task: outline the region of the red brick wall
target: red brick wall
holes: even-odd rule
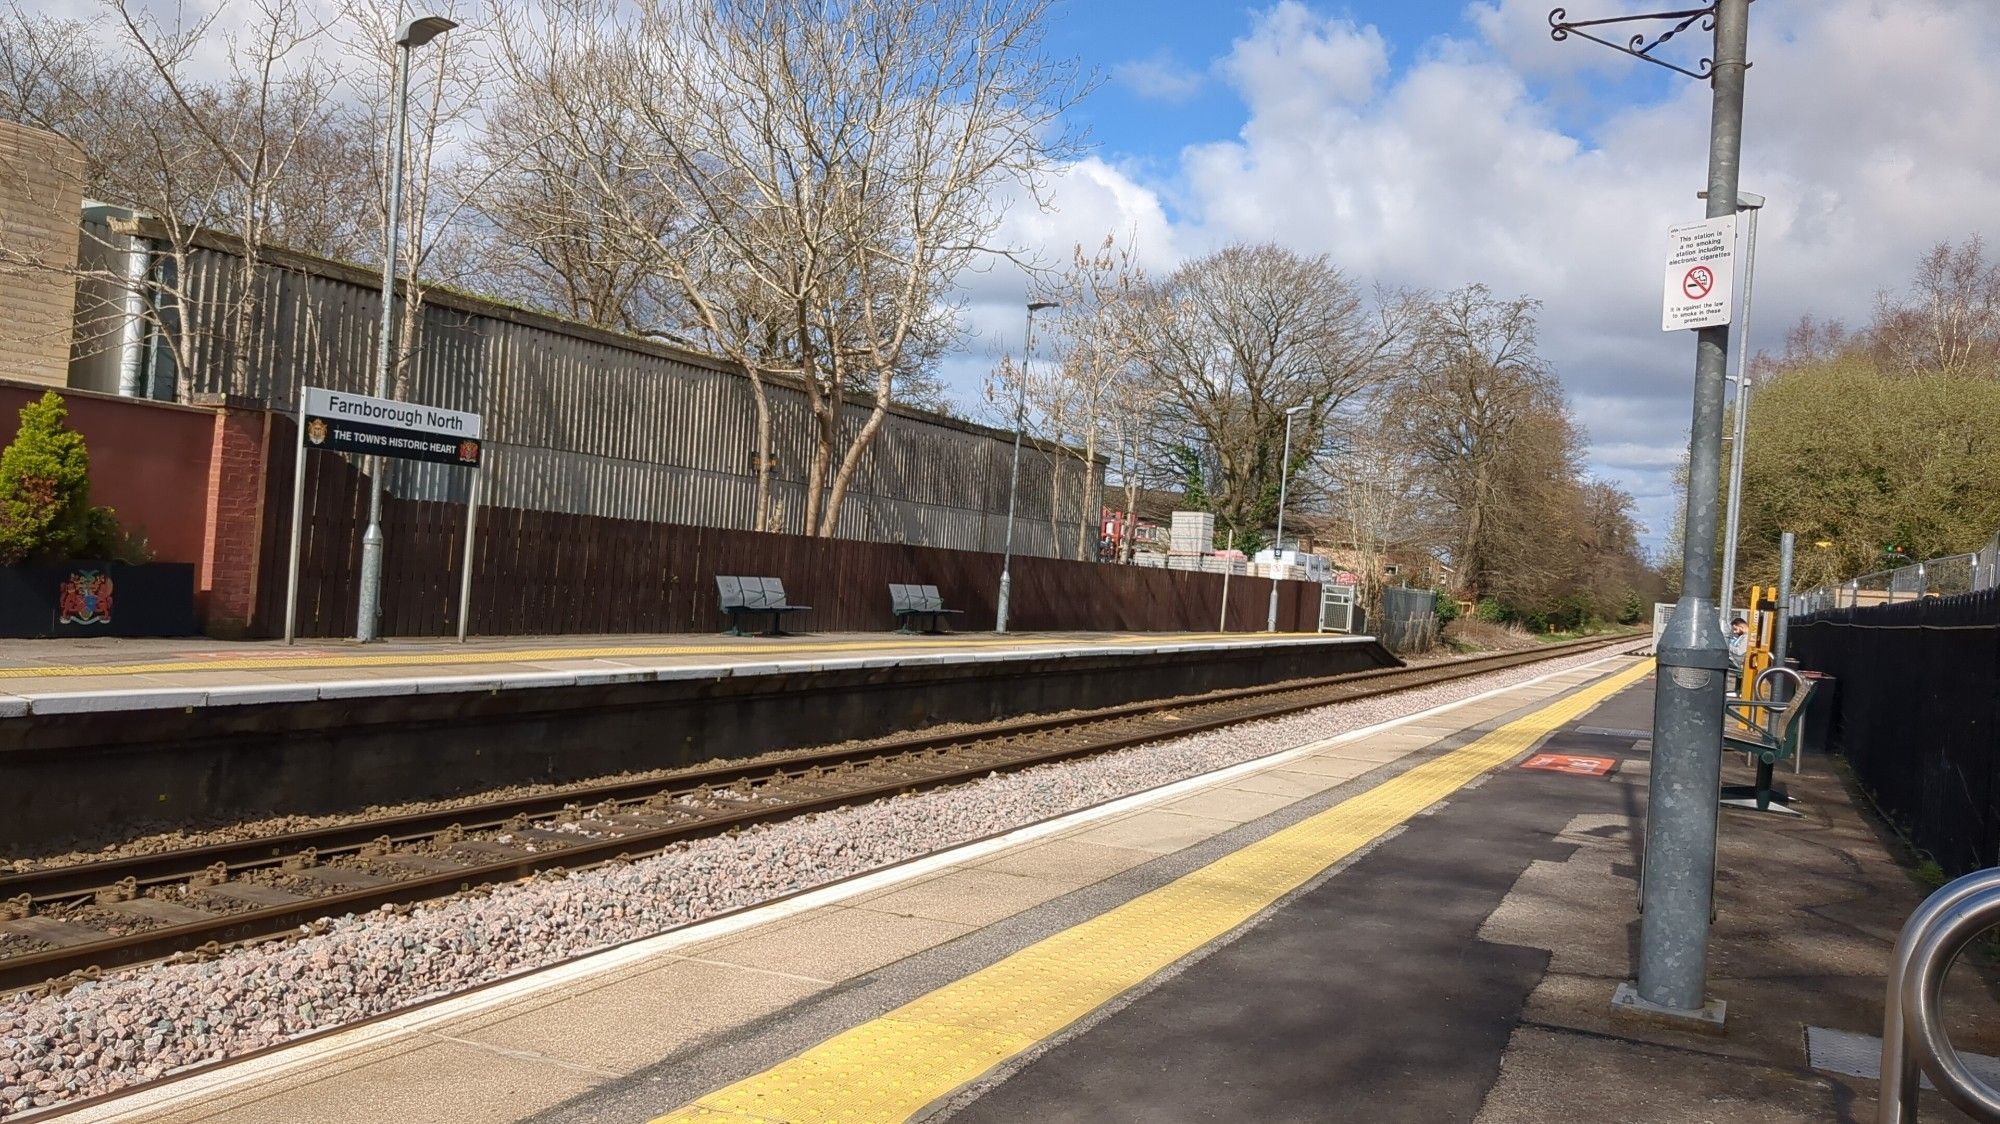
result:
[[[247,634],[256,608],[270,414],[253,404],[220,398],[202,403],[216,407],[206,487],[204,552],[197,574],[198,603],[206,632],[214,637],[239,638]]]
[[[70,425],[84,435],[91,458],[92,503],[114,509],[128,530],[144,533],[158,561],[200,563],[205,545],[206,499],[216,412],[58,387],[66,401]],[[0,381],[0,447],[10,442],[18,428],[20,407],[52,388],[11,381]]]

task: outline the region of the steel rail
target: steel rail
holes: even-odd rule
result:
[[[1928,1073],[1943,1097],[1977,1121],[2000,1122],[2000,1092],[1969,1071],[1942,1026],[1940,995],[1944,980],[1957,958],[1974,939],[2000,923],[2000,867],[1967,874],[1939,888],[1913,912],[1898,938],[1887,983],[1877,1124],[1916,1124],[1921,1074]]]
[[[0,876],[0,900],[26,892],[60,899],[107,888],[124,878],[158,882],[187,880],[234,855],[244,867],[275,866],[309,848],[338,851],[396,837],[398,824],[412,841],[455,828],[501,825],[521,815],[557,813],[585,801],[634,800],[660,793],[722,787],[746,780],[785,780],[810,769],[864,762],[885,763],[916,753],[1095,726],[1174,711],[1213,710],[1261,698],[1294,696],[1244,712],[1178,718],[1172,727],[1139,729],[1118,736],[872,785],[607,837],[580,836],[576,845],[309,898],[295,903],[237,912],[96,941],[0,958],[0,995],[81,974],[154,960],[182,952],[284,933],[323,918],[436,898],[546,872],[635,857],[679,843],[756,825],[1041,765],[1479,675],[1634,640],[1594,638],[1436,665],[1392,668],[1120,706],[1065,717],[1016,720],[947,735],[927,736],[529,797],[433,813],[429,812],[151,855]]]

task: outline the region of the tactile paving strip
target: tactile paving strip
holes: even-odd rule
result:
[[[904,1120],[1244,923],[1321,872],[1478,777],[1510,761],[1610,696],[1651,673],[1651,660],[1621,671],[1360,794],[1083,923],[1058,933],[736,1084],[719,1089],[653,1123],[705,1120],[819,1122]]]

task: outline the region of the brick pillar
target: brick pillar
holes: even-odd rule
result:
[[[196,403],[216,408],[207,482],[204,547],[197,574],[197,604],[205,632],[214,638],[241,639],[250,633],[258,599],[271,415],[259,402],[239,396],[203,395]]]

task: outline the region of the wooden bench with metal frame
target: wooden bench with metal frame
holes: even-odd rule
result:
[[[742,630],[741,620],[745,614],[770,614],[771,629],[760,635],[781,636],[788,635],[778,627],[783,614],[808,611],[812,607],[788,603],[781,579],[769,577],[716,576],[716,578],[720,611],[729,618],[730,627],[725,634],[739,636],[750,634]]]

